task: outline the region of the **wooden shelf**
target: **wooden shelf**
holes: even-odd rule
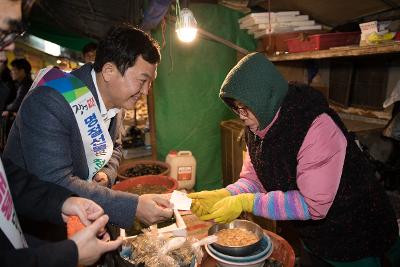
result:
[[[400,53],[400,43],[392,43],[387,45],[365,46],[355,46],[339,47],[333,48],[326,50],[313,51],[297,53],[291,53],[282,55],[272,56],[268,56],[268,59],[273,62],[282,61],[304,60],[307,59],[318,59],[340,57],[348,57],[370,55],[382,54],[393,53]]]

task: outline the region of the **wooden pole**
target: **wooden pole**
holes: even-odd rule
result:
[[[150,136],[151,144],[152,158],[153,160],[157,160],[157,153],[156,134],[155,114],[154,101],[153,86],[152,86],[147,98],[148,112],[149,120]]]
[[[199,28],[197,28],[199,34],[211,39],[218,42],[223,44],[233,49],[238,51],[240,53],[245,55],[249,54],[249,51],[229,41],[211,33],[203,29]]]

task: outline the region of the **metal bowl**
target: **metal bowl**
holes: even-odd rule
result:
[[[253,233],[258,237],[258,241],[252,244],[244,246],[227,246],[221,245],[217,243],[210,244],[217,250],[222,253],[233,256],[244,256],[249,255],[260,247],[262,238],[264,234],[262,228],[258,225],[250,221],[244,220],[235,220],[227,224],[216,224],[209,228],[208,235],[212,235],[223,229],[228,229],[241,228],[249,231]]]

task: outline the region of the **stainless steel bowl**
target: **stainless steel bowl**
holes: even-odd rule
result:
[[[252,244],[245,246],[227,246],[221,245],[217,243],[210,244],[217,250],[222,253],[233,256],[244,256],[249,255],[260,247],[261,241],[264,234],[262,228],[258,225],[250,221],[244,220],[235,220],[231,222],[226,224],[216,224],[209,228],[208,235],[212,235],[223,229],[227,229],[240,228],[245,229],[252,232],[258,237],[258,241]]]

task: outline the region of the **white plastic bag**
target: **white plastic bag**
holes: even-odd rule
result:
[[[383,108],[386,108],[394,103],[398,101],[400,101],[400,79],[395,86],[389,97],[385,100],[383,104]]]

